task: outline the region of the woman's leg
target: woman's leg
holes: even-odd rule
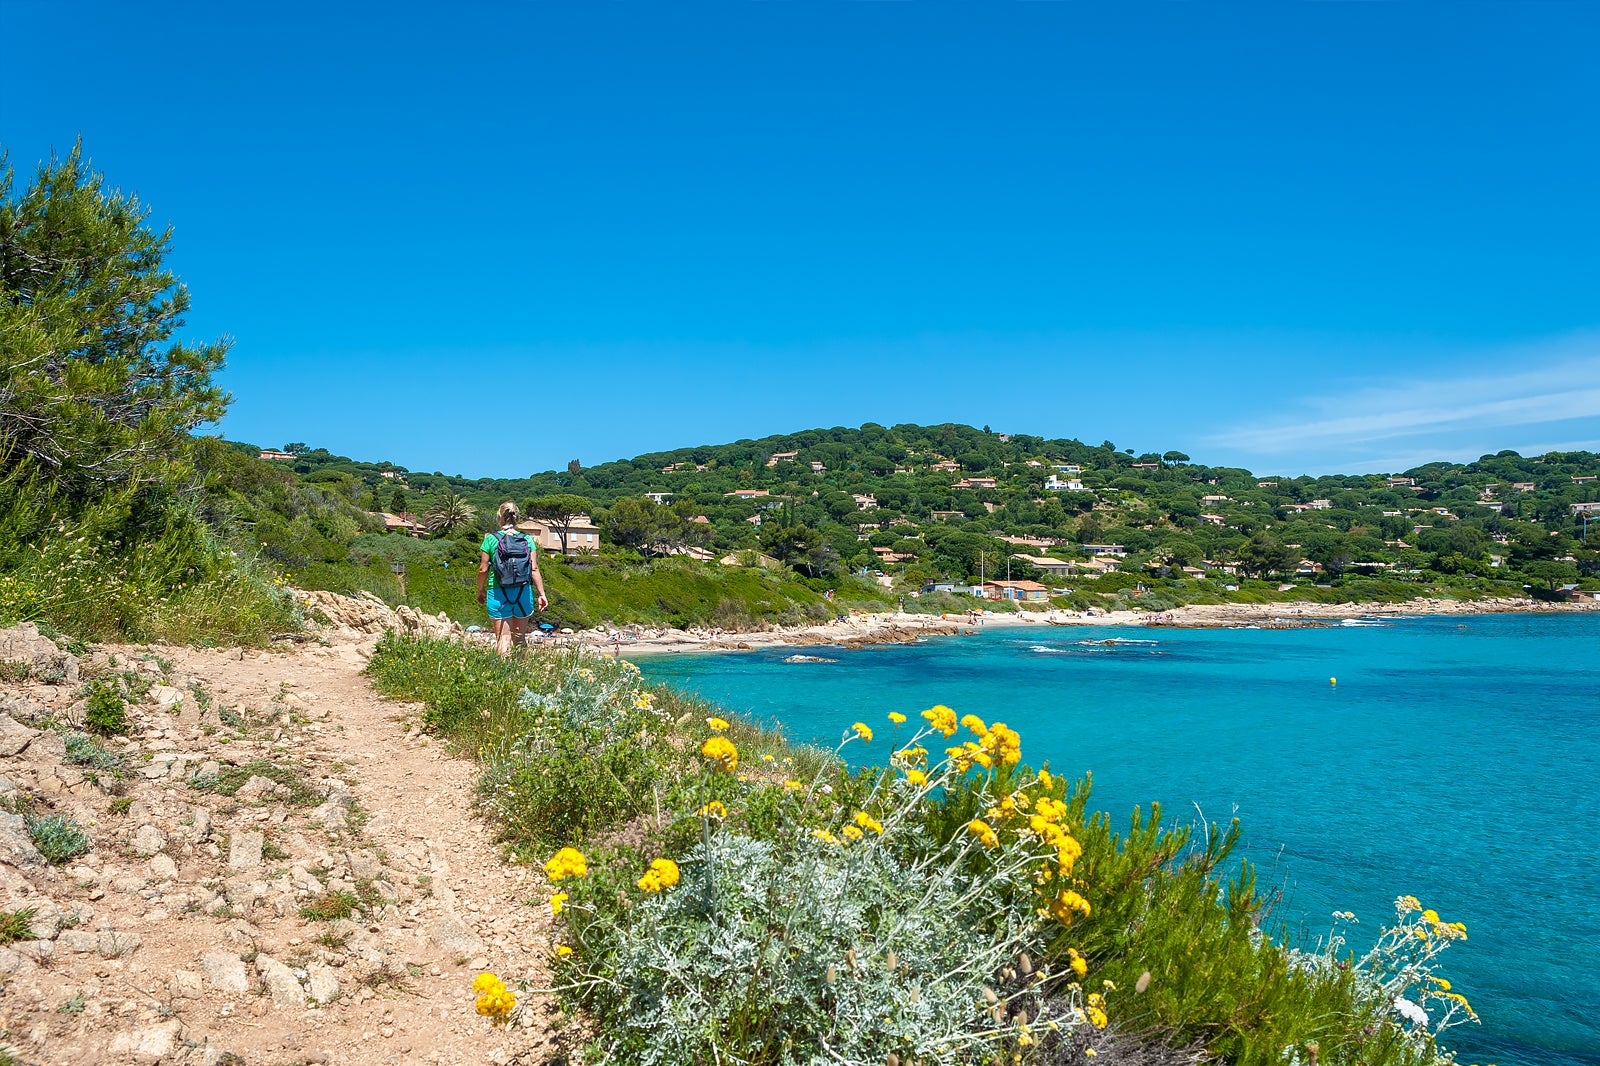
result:
[[[510,621],[510,643],[518,649],[525,652],[527,646],[526,639],[531,622],[531,617],[513,617]]]
[[[492,620],[496,641],[497,651],[502,655],[509,654],[512,635],[512,619],[496,618]]]

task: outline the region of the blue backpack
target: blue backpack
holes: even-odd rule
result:
[[[496,549],[490,560],[497,586],[502,589],[509,590],[528,585],[532,581],[533,558],[532,546],[523,533],[502,531],[495,535]]]

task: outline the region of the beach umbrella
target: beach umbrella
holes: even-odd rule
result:
[[[555,627],[550,623],[541,623],[539,627],[542,630],[553,630]]]

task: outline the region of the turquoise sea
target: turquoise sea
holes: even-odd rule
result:
[[[1159,801],[1170,820],[1242,818],[1248,858],[1288,894],[1277,915],[1314,942],[1334,910],[1353,910],[1369,931],[1393,917],[1392,899],[1408,892],[1469,929],[1469,940],[1446,951],[1444,973],[1473,1001],[1483,1024],[1454,1029],[1446,1041],[1463,1061],[1513,1066],[1600,1065],[1600,641],[1600,616],[1411,617],[1382,624],[1294,630],[999,627],[975,635],[851,651],[807,648],[835,664],[784,664],[785,651],[640,659],[647,678],[689,689],[754,718],[780,721],[794,739],[831,743],[856,719],[882,729],[868,757],[886,754],[890,709],[911,714],[939,702],[1019,729],[1026,762],[1074,775],[1094,772],[1093,804],[1123,824],[1134,805]]]

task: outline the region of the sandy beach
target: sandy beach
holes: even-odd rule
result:
[[[1160,613],[1124,611],[1115,612],[1027,611],[982,614],[975,620],[966,615],[932,615],[892,612],[854,614],[845,619],[810,625],[782,626],[747,632],[633,626],[587,630],[575,636],[584,645],[630,657],[664,654],[731,652],[779,648],[803,649],[819,646],[854,648],[891,643],[909,643],[933,637],[964,635],[995,627],[1094,626],[1132,626],[1158,628],[1226,628],[1233,627],[1286,628],[1342,624],[1343,620],[1421,615],[1461,616],[1501,613],[1579,613],[1600,610],[1600,603],[1549,603],[1523,598],[1493,598],[1478,601],[1418,600],[1396,603],[1324,604],[1306,603],[1192,605]]]

